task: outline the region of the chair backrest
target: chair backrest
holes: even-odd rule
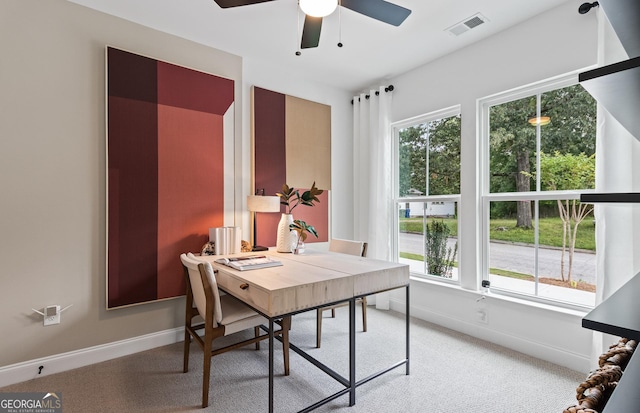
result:
[[[188,278],[191,288],[195,305],[200,315],[204,318],[206,322],[212,322],[215,328],[222,319],[222,314],[219,293],[214,271],[209,261],[202,260],[190,253],[186,254],[182,253],[180,257]],[[207,320],[207,301],[212,310],[212,320]]]
[[[367,247],[367,243],[362,241],[339,239],[330,239],[329,251],[347,254],[364,257],[366,256]]]

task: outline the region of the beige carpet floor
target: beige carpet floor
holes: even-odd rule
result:
[[[561,413],[567,406],[575,404],[575,387],[585,379],[585,375],[499,346],[416,319],[411,320],[411,374],[407,376],[401,367],[359,387],[355,406],[348,408],[348,396],[343,396],[316,410],[320,412],[360,413],[364,412],[475,413],[512,413],[516,412]],[[216,356],[213,360],[210,406],[206,409],[200,409],[203,355],[196,343],[191,345],[190,372],[182,374],[182,342],[66,372],[42,377],[3,388],[0,392],[55,392],[62,397],[64,413],[84,412],[267,412],[267,373],[268,345],[264,342],[259,352],[249,347]],[[361,332],[358,323],[357,344],[358,378],[366,377],[402,359],[404,354],[404,315],[391,311],[380,311],[370,308],[368,312],[368,333]],[[276,412],[295,412],[339,390],[341,386],[295,353],[291,355],[291,376],[282,376],[281,346],[276,343],[275,408]],[[321,349],[315,349],[315,311],[294,316],[292,341],[347,377],[348,345],[347,308],[340,308],[336,319],[331,319],[327,311],[323,325],[323,344]]]

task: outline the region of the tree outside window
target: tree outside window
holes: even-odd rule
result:
[[[418,193],[425,195],[433,195],[456,194],[460,193],[460,137],[461,119],[459,115],[418,124],[401,130],[399,134],[399,196],[409,196]]]
[[[399,260],[409,264],[414,275],[434,276],[457,282],[457,212],[460,188],[460,156],[461,118],[459,114],[452,115],[448,114],[435,114],[397,130],[398,158],[398,207],[400,216],[399,231]]]
[[[595,253],[593,210],[590,205],[580,204],[578,191],[595,187],[595,168],[596,102],[580,85],[572,85],[495,105],[488,108],[489,186],[487,194],[489,229],[489,275],[493,280],[497,275],[510,281],[502,283],[505,289],[518,291],[516,280],[534,281],[534,288],[524,287],[523,292],[537,296],[588,305],[595,290],[595,267],[578,266],[575,261],[584,254]],[[519,263],[510,263],[506,246],[512,245],[512,254],[519,247],[525,248]],[[585,291],[592,295],[586,298],[567,290],[563,293],[549,286]]]

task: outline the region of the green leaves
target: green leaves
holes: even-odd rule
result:
[[[301,201],[302,205],[313,206],[314,201],[319,203],[320,202],[317,196],[323,193],[323,190],[318,189],[315,185],[315,181],[314,181],[310,190],[306,191],[302,194]]]
[[[295,195],[295,199],[300,199],[299,192],[293,188],[289,188],[289,186],[285,183],[282,187],[282,192],[276,194],[281,200],[280,204],[287,207],[286,213],[291,213],[292,208],[290,205],[290,201],[291,197]]]
[[[425,226],[425,247],[427,267],[428,274],[432,275],[441,276],[447,278],[451,278],[452,274],[452,269],[457,251],[457,240],[453,249],[446,244],[451,231],[443,220],[433,220]]]
[[[523,169],[517,163],[518,153],[529,158],[530,167],[527,172],[534,172],[536,163],[536,135],[539,129],[529,124],[528,119],[538,115],[537,94],[517,100],[490,107],[490,192],[510,192],[522,190],[516,187],[516,179]],[[540,93],[540,115],[550,117],[552,123],[540,127],[540,151],[550,154],[572,154],[577,156],[584,153],[587,157],[595,153],[596,122],[597,110],[595,100],[580,84]],[[535,182],[530,182],[530,187],[524,191],[535,190]]]
[[[281,204],[286,206],[286,210],[285,212],[290,214],[294,208],[301,204],[308,206],[315,206],[314,202],[321,202],[317,196],[323,193],[323,190],[317,188],[314,180],[311,188],[300,195],[299,189],[290,188],[285,182],[282,187],[282,191],[276,194],[281,200]]]
[[[425,195],[433,195],[456,194],[460,193],[460,156],[461,116],[457,115],[418,124],[399,130],[398,166],[399,172],[399,196],[409,196],[411,189],[417,189]]]
[[[314,202],[319,203],[320,201],[318,195],[322,194],[323,190],[317,188],[314,180],[311,188],[300,195],[300,191],[289,186],[285,183],[282,187],[282,191],[276,194],[281,200],[281,204],[286,206],[286,213],[290,214],[293,210],[293,209],[299,205],[314,206]],[[289,228],[298,232],[299,239],[303,242],[305,241],[309,233],[313,234],[318,239],[318,235],[314,227],[301,220],[294,220],[294,223],[290,224]]]
[[[298,232],[299,238],[304,242],[308,236],[306,232],[313,234],[318,239],[318,235],[314,227],[301,220],[294,220],[294,223],[290,224],[289,228]]]
[[[568,153],[564,155],[557,151],[551,155],[541,152],[540,160],[542,173],[541,182],[545,190],[572,190],[591,189],[595,187],[595,155],[588,156],[583,153],[576,155]]]
[[[282,184],[282,192],[275,193],[280,197],[280,204],[281,204],[287,207],[286,213],[290,214],[293,209],[299,205],[314,206],[314,202],[321,202],[317,197],[325,191],[316,187],[316,182],[314,181],[309,190],[304,192],[300,196],[300,190],[291,188],[286,184]],[[304,242],[307,238],[307,234],[310,233],[314,235],[318,239],[318,234],[314,227],[299,219],[296,219],[293,223],[289,225],[289,230],[298,232],[298,239]]]

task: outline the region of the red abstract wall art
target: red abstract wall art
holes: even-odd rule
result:
[[[179,253],[199,250],[208,239],[208,228],[224,226],[224,138],[233,132],[229,117],[233,118],[234,81],[110,47],[107,47],[107,58],[107,308],[110,309],[179,296],[186,293]]]

